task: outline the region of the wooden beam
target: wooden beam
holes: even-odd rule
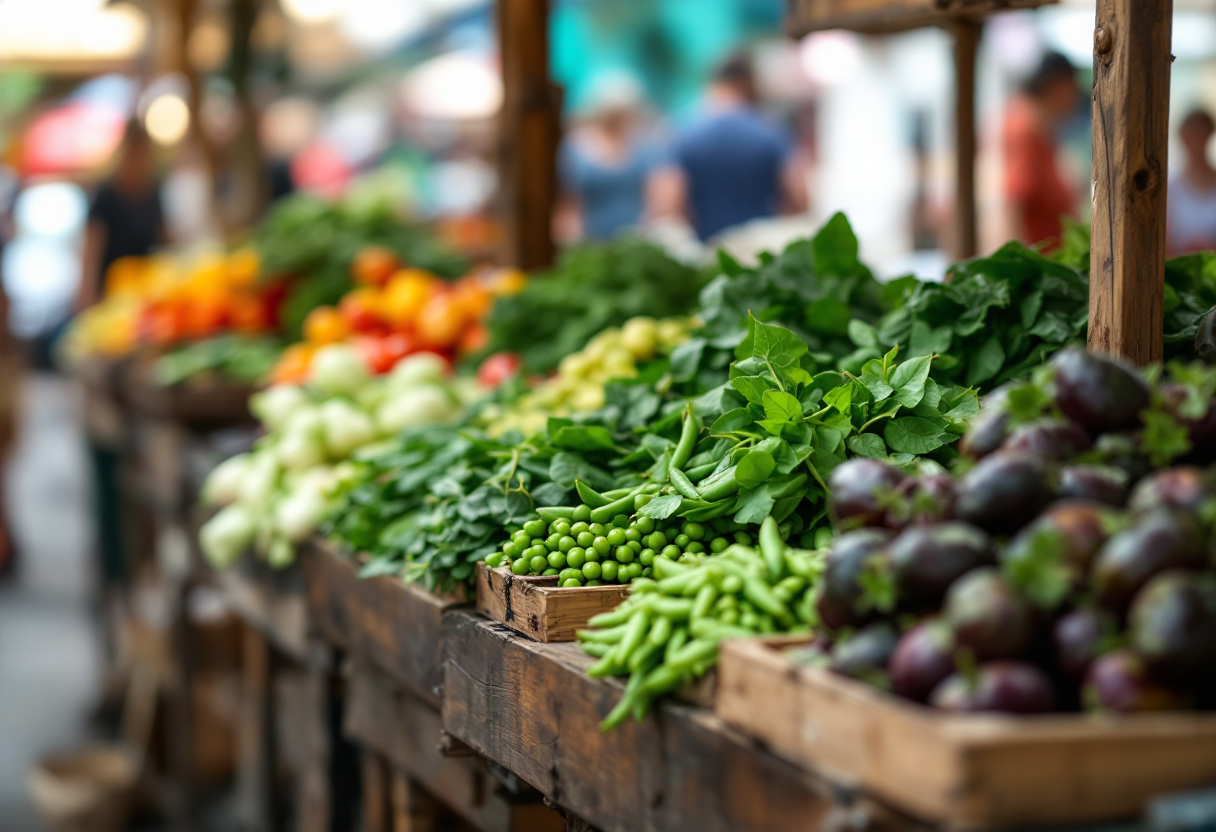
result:
[[[1142,364],[1160,360],[1163,353],[1163,315],[1169,95],[1171,55],[1172,0],[1097,0],[1093,101],[1093,172],[1094,180],[1090,298],[1089,347]]]
[[[844,29],[867,33],[881,33],[903,31],[930,26],[948,26],[956,20],[979,20],[990,14],[1015,9],[1024,9],[1053,4],[1059,0],[787,0],[786,30],[788,34],[799,37],[814,31]]]
[[[507,263],[525,269],[544,268],[552,263],[556,251],[552,235],[552,218],[557,195],[556,159],[561,130],[560,117],[561,93],[549,78],[549,0],[500,0],[497,4],[499,41],[504,89],[504,99],[500,122],[500,179],[506,236],[504,258]]]
[[[969,259],[978,254],[975,174],[976,154],[975,91],[976,61],[983,25],[980,20],[957,20],[953,26],[955,38],[956,99],[955,114],[956,185],[955,208],[955,251],[957,259]]]

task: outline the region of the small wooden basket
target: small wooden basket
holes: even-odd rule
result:
[[[1029,717],[994,715],[947,715],[817,667],[799,666],[781,650],[808,642],[802,637],[727,641],[721,646],[716,712],[725,721],[758,738],[782,756],[845,785],[856,788],[909,813],[953,829],[988,827],[1024,828],[1136,818],[1152,797],[1216,783],[1216,715],[1189,713],[1146,714],[1123,717],[1059,714]]]
[[[140,767],[134,755],[120,746],[100,745],[65,754],[50,756],[42,760],[29,771],[28,785],[32,799],[48,827],[55,832],[122,832],[126,827],[138,784]]]
[[[540,642],[572,642],[578,630],[586,628],[591,617],[614,609],[629,595],[628,585],[609,585],[594,587],[559,587],[557,577],[516,576],[506,566],[493,569],[480,562],[477,568],[477,610],[484,615]]]

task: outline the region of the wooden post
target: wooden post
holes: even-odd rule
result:
[[[1096,16],[1093,104],[1093,174],[1094,178],[1089,332],[1089,348],[1143,364],[1160,360],[1163,354],[1163,298],[1166,233],[1166,199],[1172,0],[1098,0]]]
[[[975,82],[977,53],[982,33],[982,21],[970,19],[959,19],[953,26],[955,38],[956,99],[955,138],[956,162],[955,231],[954,247],[957,259],[970,259],[978,254],[975,179],[976,142],[975,111]]]
[[[544,268],[552,263],[555,250],[552,234],[552,221],[557,192],[556,154],[560,138],[560,91],[549,79],[549,47],[548,36],[549,0],[498,0],[498,29],[504,93],[503,109],[500,118],[500,174],[506,238],[504,258],[507,263],[525,269]]]

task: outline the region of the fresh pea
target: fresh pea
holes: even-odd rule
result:
[[[638,562],[642,564],[645,567],[649,567],[653,565],[656,556],[656,552],[653,549],[647,548],[641,551],[638,555]]]
[[[564,553],[560,551],[550,553],[547,560],[550,567],[559,570],[566,567],[568,563],[568,556]]]
[[[614,581],[617,579],[619,566],[615,561],[606,561],[601,564],[601,578],[605,581]]]
[[[612,547],[610,539],[602,536],[598,536],[593,539],[592,548],[595,551],[602,557],[608,554]]]
[[[585,562],[599,562],[603,560],[603,555],[593,547],[584,550],[584,554]]]
[[[705,552],[705,546],[699,541],[694,540],[689,542],[686,547],[686,552],[694,554],[701,554]]]
[[[591,523],[588,528],[588,531],[594,536],[601,536],[606,535],[607,529],[602,523]]]
[[[559,580],[562,581],[566,580],[572,577],[581,577],[581,569],[568,567],[559,571]],[[605,625],[596,625],[599,626],[607,626]]]
[[[673,561],[677,561],[683,554],[679,547],[670,544],[663,547],[659,553],[661,557],[667,558]]]
[[[636,555],[632,548],[628,546],[621,546],[616,548],[614,555],[615,558],[619,563],[624,564],[632,563],[635,559]]]
[[[647,505],[653,500],[655,495],[647,493],[643,493],[637,495],[634,499],[634,511],[639,511]]]
[[[603,493],[602,496],[612,501],[618,500],[628,495],[633,495],[637,491],[633,488],[626,487],[611,490]]]
[[[585,505],[580,505],[575,508],[572,517],[573,520],[585,522],[590,520],[591,507]]]
[[[633,511],[633,503],[634,493],[631,489],[624,497],[602,506],[593,508],[591,514],[591,521],[599,523],[604,523],[609,521],[625,512]],[[628,523],[628,518],[626,514],[626,526]]]
[[[588,581],[584,584],[589,587],[594,586],[602,586],[604,581],[597,579],[593,579]]]
[[[644,571],[642,566],[635,562],[626,564],[618,569],[618,579],[623,583],[631,581],[642,576]]]
[[[526,575],[530,570],[530,563],[528,559],[522,557],[512,563],[511,568],[512,573],[518,576]]]
[[[538,546],[545,547],[545,538],[541,537],[535,537],[530,539],[529,544],[530,547],[534,547]]]
[[[687,534],[681,533],[675,537],[673,543],[682,550],[686,550],[687,546],[691,542],[691,538]]]
[[[547,557],[538,555],[531,558],[530,563],[531,571],[538,574],[544,571],[549,566]]]
[[[567,566],[578,569],[586,562],[585,548],[575,547],[565,554]]]
[[[663,549],[668,543],[668,538],[662,531],[655,531],[648,536],[646,540],[647,547],[659,551]]]
[[[612,525],[618,528],[624,529],[629,526],[629,515],[624,513],[615,515],[612,519]]]
[[[551,550],[555,550],[558,548],[558,544],[562,536],[556,533],[552,533],[544,540],[544,545]]]
[[[752,546],[752,539],[746,532],[735,532],[734,537],[735,542],[743,546]]]
[[[545,577],[557,576],[559,573],[559,569],[551,567],[544,570],[541,574]]]
[[[648,566],[643,568],[642,575],[643,578],[651,578],[653,574],[653,568]]]
[[[601,577],[602,571],[601,564],[597,562],[585,562],[582,568],[582,571],[585,578],[590,579],[597,579]]]
[[[544,543],[533,545],[524,555],[530,560],[540,557],[547,558],[549,551],[549,549]]]
[[[683,469],[691,458],[697,442],[701,428],[701,424],[690,402],[686,409],[680,437],[671,458],[670,468]]]
[[[635,528],[630,527],[625,529],[623,533],[626,542],[633,541],[641,541],[641,533]]]
[[[560,582],[560,586],[565,588],[574,587],[579,587],[583,585],[583,582],[579,578],[571,577]]]
[[[689,480],[694,483],[698,483],[714,472],[718,466],[718,462],[711,462],[706,464],[690,468],[684,472]]]
[[[576,538],[576,542],[579,547],[586,548],[593,545],[595,537],[590,531],[581,531]]]
[[[715,554],[721,553],[730,545],[726,538],[722,537],[715,537],[710,542],[709,550]]]
[[[641,542],[634,540],[632,540],[627,542],[626,546],[632,550],[636,554],[640,553],[644,548]]]
[[[589,524],[584,521],[574,522],[566,533],[577,538],[581,534],[589,531]]]
[[[529,538],[535,538],[545,533],[546,523],[542,520],[531,520],[524,523],[523,530]]]
[[[739,489],[739,484],[736,477],[736,469],[733,465],[717,482],[712,483],[707,486],[703,485],[698,489],[701,498],[707,502],[715,502],[736,493]]]
[[[512,535],[512,541],[517,547],[521,546],[525,547],[529,545],[531,536],[525,531],[521,529],[521,530]]]
[[[565,553],[569,551],[576,546],[576,542],[574,538],[568,535],[563,535],[558,541],[557,548],[560,552]]]
[[[683,528],[683,533],[687,535],[691,540],[700,541],[704,539],[705,535],[705,529],[703,525],[697,522],[686,522]]]
[[[611,528],[605,537],[609,545],[615,547],[623,545],[627,540],[625,531],[620,528]]]
[[[687,476],[678,468],[672,467],[669,471],[669,480],[679,494],[690,499],[700,499],[700,495],[695,487]]]
[[[648,535],[654,531],[655,527],[655,523],[652,518],[645,516],[641,516],[633,523],[633,528],[637,530],[639,534],[643,536]]]
[[[513,559],[519,555],[520,550],[518,546],[516,546],[514,542],[506,542],[502,548],[502,553],[508,557]]]
[[[549,528],[550,533],[555,533],[562,536],[569,535],[571,531],[571,525],[568,520],[562,519],[552,523]]]
[[[498,568],[506,557],[505,553],[499,552],[498,553],[494,553],[488,556],[485,561],[488,567],[493,568]]]

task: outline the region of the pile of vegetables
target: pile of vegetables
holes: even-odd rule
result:
[[[655,697],[683,688],[717,664],[719,642],[727,638],[748,637],[760,634],[809,632],[814,617],[812,588],[823,568],[819,554],[790,548],[782,539],[775,519],[767,518],[759,529],[759,549],[742,542],[716,549],[714,555],[686,554],[677,561],[662,553],[654,559],[653,577],[635,581],[630,596],[616,610],[593,617],[589,623],[592,628],[576,634],[582,650],[599,659],[588,671],[591,676],[630,675],[623,698],[600,726],[604,731],[613,728],[631,715],[640,722]]]
[[[156,383],[167,387],[187,382],[204,380],[212,377],[242,384],[253,385],[261,383],[279,360],[282,352],[281,342],[275,337],[253,337],[228,334],[171,347],[155,361],[153,370]]]
[[[251,408],[267,431],[250,453],[238,455],[221,463],[206,480],[202,497],[205,504],[221,508],[200,530],[203,552],[218,569],[228,566],[251,546],[274,566],[282,566],[294,560],[294,545],[311,536],[328,512],[336,489],[354,473],[352,459],[359,453],[411,426],[450,423],[461,416],[461,397],[446,377],[447,366],[439,357],[423,353],[404,360],[387,376],[372,379],[354,350],[345,345],[329,345],[318,352],[307,385],[276,385],[252,397]]]
[[[943,710],[1024,713],[1085,709],[1122,712],[1216,707],[1216,566],[1212,552],[1216,499],[1216,369],[1176,363],[1142,374],[1120,363],[1070,348],[1028,380],[994,393],[961,444],[968,462],[957,479],[939,473],[914,475],[881,462],[861,459],[838,467],[830,482],[836,523],[844,531],[827,554],[815,604],[819,637],[800,657]]]

